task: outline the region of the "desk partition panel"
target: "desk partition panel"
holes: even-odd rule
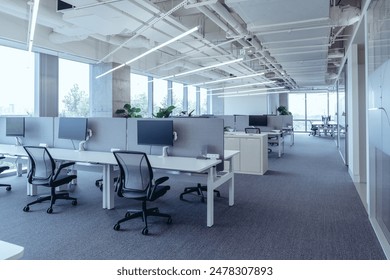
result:
[[[16,142],[14,137],[10,137],[6,136],[6,117],[0,117],[0,143],[5,144],[15,144]],[[22,139],[23,141],[23,138]]]
[[[50,147],[53,147],[54,141],[54,118],[50,117],[25,117],[25,136],[23,140],[23,145],[38,145],[42,143],[46,144]]]
[[[174,156],[193,157],[199,156],[205,153],[214,154],[219,154],[221,158],[223,158],[224,150],[224,120],[220,118],[184,117],[185,118],[171,118],[173,121],[174,130],[177,134],[177,141],[174,141],[173,146],[168,148],[168,155]],[[137,119],[128,119],[127,126],[127,149],[132,150],[141,151],[157,155],[162,154],[162,147],[153,147],[137,144]],[[220,164],[217,168],[217,170],[223,170],[223,164]]]
[[[25,116],[25,136],[20,138],[22,145],[38,145],[41,143],[45,143],[50,146],[53,146],[53,117],[31,117]],[[11,137],[5,136],[6,122],[6,117],[0,117],[0,143],[5,144],[15,144],[16,142],[15,137]]]
[[[86,144],[86,150],[103,151],[109,151],[113,148],[119,149],[123,150],[126,149],[126,118],[119,118],[97,117],[88,118],[88,128],[92,130],[93,135],[90,139]]]
[[[111,148],[126,149],[126,119],[124,118],[93,117],[88,119],[88,129],[92,129],[92,137],[86,142],[85,147],[86,150],[99,151],[110,151]],[[54,118],[54,146],[58,148],[73,149],[78,150],[80,141],[77,140],[63,139],[58,138],[59,118]]]
[[[247,126],[248,128],[249,124],[249,116],[247,115],[235,115],[236,120],[236,124],[235,127],[236,131],[244,131]]]

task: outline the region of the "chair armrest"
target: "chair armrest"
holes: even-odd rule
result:
[[[75,162],[66,162],[61,164],[60,164],[56,171],[55,172],[54,177],[53,175],[53,180],[56,180],[57,177],[63,169],[70,166],[75,164]]]
[[[159,178],[155,180],[154,185],[157,186],[165,182],[170,178],[166,176],[163,177]]]

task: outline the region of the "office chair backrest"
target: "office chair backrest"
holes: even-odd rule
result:
[[[123,191],[132,191],[136,192],[143,193],[147,196],[150,195],[153,177],[153,172],[149,161],[146,154],[142,152],[130,151],[114,151],[114,155],[118,163],[120,171],[120,176],[117,185],[117,192],[120,197]]]
[[[245,133],[255,134],[259,134],[261,133],[260,128],[255,128],[247,127],[249,128],[245,128]]]
[[[37,179],[48,180],[54,174],[55,166],[55,162],[45,147],[33,146],[24,146],[30,160],[31,167],[28,176],[29,184],[33,179]]]

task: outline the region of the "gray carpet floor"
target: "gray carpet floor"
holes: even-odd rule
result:
[[[9,193],[0,188],[0,239],[26,247],[23,259],[33,260],[38,259],[74,260],[81,259],[97,260],[112,259],[169,259],[198,260],[213,259],[217,260],[250,259],[296,260],[325,259],[386,259],[369,221],[367,214],[335,146],[334,141],[328,138],[312,137],[297,134],[294,147],[286,145],[284,157],[278,159],[275,151],[269,155],[269,171],[263,176],[237,174],[235,178],[235,206],[228,207],[228,189],[226,185],[220,188],[222,197],[215,199],[215,225],[210,228],[206,227],[206,205],[193,195],[188,202],[179,200],[179,195],[187,184],[174,178],[170,179],[171,190],[162,198],[152,203],[162,211],[172,215],[173,223],[169,225],[163,219],[151,218],[148,237],[141,234],[143,226],[141,219],[122,224],[121,231],[114,231],[112,227],[118,219],[122,218],[127,209],[139,208],[139,202],[116,197],[116,209],[102,210],[102,193],[93,185],[99,174],[91,172],[78,172],[78,186],[72,195],[78,198],[78,206],[73,206],[67,201],[58,201],[54,207],[54,214],[46,214],[47,203],[33,205],[28,213],[21,211],[25,204],[35,198],[26,196],[26,177],[1,178],[1,182],[10,182],[14,187]]]

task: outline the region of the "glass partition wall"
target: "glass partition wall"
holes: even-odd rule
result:
[[[376,1],[371,1],[366,17],[366,26],[367,34],[366,41],[367,71],[368,75],[367,80],[367,96],[368,115],[367,119],[368,137],[368,167],[369,215],[380,242],[388,258],[390,258],[390,147],[390,121],[389,117],[390,109],[390,39],[389,35],[390,31],[390,1],[384,0],[378,0]]]
[[[347,108],[346,104],[347,104],[346,100],[347,94],[346,95],[347,90],[346,85],[347,85],[346,80],[347,75],[346,71],[347,67],[347,62],[346,62],[340,75],[339,79],[337,83],[337,105],[338,109],[337,120],[337,138],[338,148],[341,156],[345,164],[348,165],[347,148],[348,147],[347,142],[348,141],[347,134],[348,127],[347,116]]]

